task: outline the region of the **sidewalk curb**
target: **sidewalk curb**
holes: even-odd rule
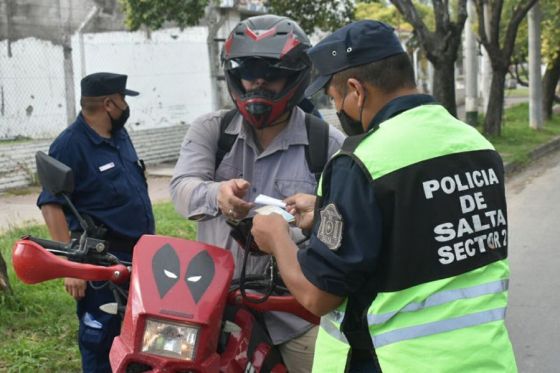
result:
[[[505,174],[506,178],[514,175],[519,172],[528,167],[535,161],[560,149],[560,136],[557,136],[548,142],[541,145],[529,152],[528,159],[523,162],[517,161],[509,162],[504,164]]]

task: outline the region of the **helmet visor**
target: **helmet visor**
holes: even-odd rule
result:
[[[242,59],[233,59],[226,62],[226,69],[230,71],[234,76],[240,79],[251,81],[259,79],[263,79],[270,82],[290,77],[299,72],[299,70],[280,65],[278,60],[259,58],[244,58]]]

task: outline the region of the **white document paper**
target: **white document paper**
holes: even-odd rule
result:
[[[282,208],[282,209],[286,207],[286,205],[283,201],[266,195],[261,194],[256,197],[255,202],[257,204],[276,206]]]
[[[269,205],[255,209],[256,214],[267,215],[274,213],[276,213],[280,215],[289,223],[293,222],[295,221],[295,217],[283,209],[277,206]]]

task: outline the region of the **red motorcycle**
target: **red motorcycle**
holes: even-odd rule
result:
[[[108,244],[102,237],[103,231],[89,220],[80,216],[68,197],[72,190],[73,178],[71,169],[40,151],[36,156],[39,178],[43,186],[53,194],[63,196],[72,212],[77,216],[84,231],[83,235],[67,244],[27,236],[16,242],[13,249],[13,263],[16,274],[25,283],[32,284],[63,277],[70,277],[93,281],[108,281],[116,301],[100,307],[104,312],[120,314],[123,318],[121,333],[114,341],[110,353],[111,366],[114,372],[286,372],[278,351],[272,344],[259,319],[259,311],[288,311],[317,324],[318,318],[303,308],[291,295],[270,295],[276,288],[285,291],[275,278],[273,268],[269,276],[242,276],[242,282],[232,280],[234,261],[229,251],[199,242],[164,236],[144,235],[135,246],[132,263],[122,262],[108,251]]]

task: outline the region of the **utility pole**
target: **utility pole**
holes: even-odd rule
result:
[[[80,73],[81,79],[87,75],[86,63],[84,35],[84,31],[90,24],[98,14],[100,9],[95,5],[94,5],[86,17],[75,32],[78,34],[79,45],[80,67]]]
[[[474,127],[478,121],[478,86],[477,82],[478,76],[478,57],[476,39],[475,34],[473,29],[476,24],[476,12],[474,8],[473,0],[468,0],[467,5],[468,17],[465,26],[465,96],[465,121]]]
[[[73,122],[76,116],[76,105],[74,85],[74,73],[72,57],[71,36],[72,0],[59,0],[58,3],[58,10],[60,26],[62,34],[62,43],[64,62],[64,77],[65,85],[66,107],[67,125]],[[63,8],[67,11],[64,18],[62,12]],[[65,4],[64,8],[61,3],[63,1]]]
[[[540,43],[541,29],[540,23],[542,18],[539,1],[528,11],[528,38],[529,60],[529,92],[530,96],[529,111],[529,124],[532,129],[542,129],[544,124],[543,119],[543,101],[542,88],[541,65],[541,47]]]
[[[7,42],[7,54],[10,59],[12,56],[11,44],[13,36],[12,37],[13,27],[13,23],[12,19],[15,6],[15,4],[13,4],[13,0],[5,0],[4,3],[5,11],[5,15],[6,19],[5,20],[6,27],[5,35]]]
[[[210,3],[208,15],[208,28],[207,43],[210,66],[211,90],[211,102],[212,110],[220,109],[222,105],[222,98],[219,79],[220,63],[220,57],[219,42],[221,38],[218,37],[218,33],[224,24],[227,18],[227,9],[221,9],[218,5]]]

